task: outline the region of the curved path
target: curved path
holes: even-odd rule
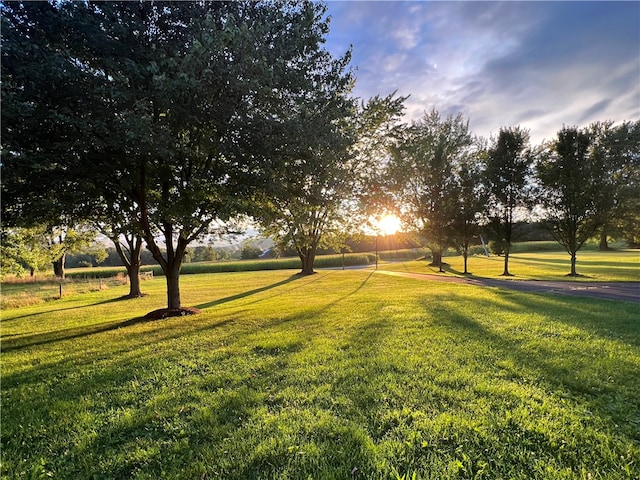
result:
[[[472,285],[505,288],[526,292],[555,293],[594,298],[620,300],[640,303],[640,282],[581,282],[559,281],[515,280],[494,279],[474,277],[470,278],[390,271],[378,269],[375,273],[411,278]]]

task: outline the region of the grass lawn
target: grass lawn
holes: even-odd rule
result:
[[[509,260],[509,271],[514,275],[513,279],[585,281],[640,281],[640,251],[628,249],[608,252],[601,252],[594,250],[582,250],[577,253],[577,271],[582,277],[575,278],[566,276],[570,271],[570,257],[566,252],[556,251],[547,251],[527,252],[511,254]],[[498,277],[502,274],[504,267],[504,256],[493,256],[489,257],[476,255],[469,258],[468,269],[471,274],[480,277]],[[383,268],[387,270],[404,271],[415,273],[438,273],[438,268],[428,266],[429,261],[420,260],[398,263],[384,264]],[[464,269],[462,256],[447,256],[442,259],[448,264],[445,268],[447,274],[462,275]]]
[[[635,479],[640,478],[640,306],[632,303],[536,294],[379,275],[369,271],[325,271],[310,277],[292,276],[292,270],[188,275],[181,279],[183,305],[203,309],[202,315],[144,322],[138,317],[165,304],[164,278],[143,282],[144,299],[114,300],[128,291],[124,284],[2,312],[2,387],[1,478],[117,479],[399,479]],[[481,269],[475,258],[469,263],[472,271]],[[513,272],[520,275],[520,268],[514,260]]]

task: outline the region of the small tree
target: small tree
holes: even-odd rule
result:
[[[44,228],[40,227],[33,227],[31,228],[2,228],[2,238],[0,242],[0,255],[1,273],[2,277],[10,274],[21,276],[25,273],[25,269],[29,270],[30,276],[34,276],[39,271],[51,264],[52,261],[48,247],[45,240]]]
[[[468,274],[468,258],[473,239],[479,235],[479,221],[486,202],[486,196],[482,184],[482,166],[477,157],[484,154],[484,150],[479,150],[476,155],[466,159],[457,166],[454,179],[457,196],[456,206],[451,227],[451,238],[464,260],[464,274]]]
[[[44,237],[49,253],[55,276],[64,279],[65,277],[65,261],[67,252],[78,252],[92,246],[97,235],[97,231],[86,225],[71,226],[61,223],[46,227],[44,233]]]
[[[592,134],[593,130],[580,130],[576,127],[565,127],[558,132],[558,137],[543,154],[536,166],[536,171],[541,187],[538,198],[545,210],[548,223],[557,241],[564,247],[571,257],[571,267],[570,276],[577,276],[576,267],[576,254],[588,239],[592,237],[605,221],[611,192],[606,188],[609,180],[606,176],[606,165],[603,159],[593,147]]]
[[[526,209],[530,195],[528,184],[533,157],[529,148],[529,132],[518,127],[501,128],[499,134],[488,151],[484,168],[484,186],[488,195],[485,213],[488,220],[488,226],[501,244],[504,255],[504,265],[503,276],[511,276],[508,266],[510,250],[512,245],[514,225],[518,215]]]

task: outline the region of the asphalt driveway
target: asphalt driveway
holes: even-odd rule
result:
[[[428,274],[376,270],[376,273],[417,279],[483,286],[506,288],[525,292],[548,293],[562,294],[585,297],[618,300],[640,303],[640,282],[587,282],[553,281],[520,280],[506,279],[493,279],[473,277],[469,278]]]

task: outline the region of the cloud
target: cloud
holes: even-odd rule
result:
[[[565,124],[583,124],[596,120],[640,119],[640,4],[633,2],[329,2],[329,11],[333,17],[328,48],[353,44],[353,63],[358,66],[356,94],[364,98],[397,90],[400,95],[412,95],[407,102],[407,118],[416,118],[434,107],[445,113],[458,109],[469,118],[474,133],[485,135],[497,132],[501,126],[521,125],[531,129],[533,141],[550,138]]]

